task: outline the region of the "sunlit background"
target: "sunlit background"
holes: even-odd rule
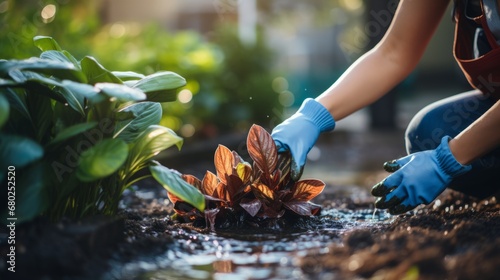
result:
[[[62,0],[0,0],[0,59],[36,57],[39,53],[31,41],[35,35],[50,35],[79,59],[86,55],[94,56],[109,70],[128,70],[148,74],[161,70],[175,71],[188,80],[187,86],[180,91],[176,102],[165,104],[162,125],[168,126],[187,139],[204,139],[235,132],[246,132],[254,122],[271,129],[296,109],[305,98],[316,96],[333,83],[348,66],[380,38],[390,22],[397,1],[367,0],[325,0],[309,1],[287,0],[96,0],[84,1]],[[451,51],[453,36],[453,24],[449,15],[443,22],[417,70],[405,81],[382,107],[387,116],[382,116],[375,111],[363,110],[339,125],[339,129],[366,129],[377,126],[403,128],[419,99],[415,96],[422,96],[425,101],[454,93],[455,89],[464,87],[463,78],[454,63]],[[452,87],[443,87],[443,80]],[[378,121],[373,121],[374,116],[380,116]]]

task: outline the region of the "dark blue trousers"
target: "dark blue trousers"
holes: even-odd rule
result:
[[[436,148],[439,144],[442,137],[446,135],[454,137],[477,119],[489,109],[497,101],[486,96],[476,90],[460,94],[438,101],[427,106],[417,113],[411,121],[407,128],[405,136],[407,153],[412,153]],[[484,198],[495,194],[500,191],[500,146],[492,151],[473,162],[471,171],[454,179],[448,187],[479,198]]]

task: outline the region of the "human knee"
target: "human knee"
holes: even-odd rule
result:
[[[440,126],[440,122],[435,110],[429,110],[429,108],[424,108],[418,113],[417,113],[408,126],[405,135],[405,142],[408,155],[409,154],[417,152],[436,148],[439,144],[443,136],[447,135],[444,129]]]

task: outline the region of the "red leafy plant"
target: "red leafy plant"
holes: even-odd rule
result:
[[[215,152],[214,159],[216,174],[207,171],[202,181],[192,175],[182,175],[183,180],[198,189],[204,196],[206,201],[206,208],[203,213],[169,192],[169,198],[173,204],[177,215],[191,222],[201,218],[214,230],[216,226],[220,229],[247,222],[253,223],[267,219],[279,219],[289,212],[302,216],[318,215],[322,207],[309,201],[315,197],[323,191],[325,185],[322,181],[315,179],[309,179],[293,182],[290,178],[290,153],[278,153],[277,148],[270,134],[262,126],[252,125],[247,138],[247,148],[253,164],[244,161],[238,153],[229,149],[223,145],[219,145]]]

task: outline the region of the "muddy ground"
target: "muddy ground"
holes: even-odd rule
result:
[[[355,197],[344,195],[341,186],[318,197],[324,207],[323,216],[297,221],[292,224],[283,224],[281,229],[258,229],[232,234],[227,231],[214,234],[208,231],[173,222],[170,218],[172,207],[166,199],[166,193],[157,186],[151,185],[140,191],[127,193],[124,197],[118,219],[97,218],[91,221],[75,223],[66,221],[53,225],[42,219],[20,226],[17,231],[16,273],[6,273],[5,259],[6,253],[5,234],[2,230],[1,259],[2,279],[223,279],[225,273],[232,279],[483,279],[498,279],[500,264],[500,207],[495,198],[479,201],[451,191],[446,192],[430,205],[404,215],[393,217],[380,211],[373,215],[373,199],[360,188]],[[252,256],[263,252],[265,244],[274,244],[275,248],[268,249],[268,254],[277,256],[285,251],[294,261],[263,262],[258,260],[246,267],[254,277],[234,273],[238,268],[238,264],[230,254]],[[201,251],[205,257],[212,255],[214,259],[204,262],[206,274],[172,273],[172,263],[182,264],[181,256],[200,256]],[[217,256],[217,248],[228,239],[237,240],[226,243],[228,258]],[[256,246],[255,240],[269,238],[269,232],[276,240]],[[169,266],[169,272],[154,273]],[[259,269],[268,271],[259,277]],[[294,270],[292,275],[282,270]],[[371,221],[372,214],[376,219]]]
[[[346,233],[341,243],[330,246],[327,253],[311,252],[301,260],[300,267],[313,279],[349,279],[353,278],[384,279],[499,279],[500,267],[500,207],[495,198],[480,201],[468,198],[456,192],[447,191],[433,203],[414,212],[399,216],[381,228],[356,230]]]

